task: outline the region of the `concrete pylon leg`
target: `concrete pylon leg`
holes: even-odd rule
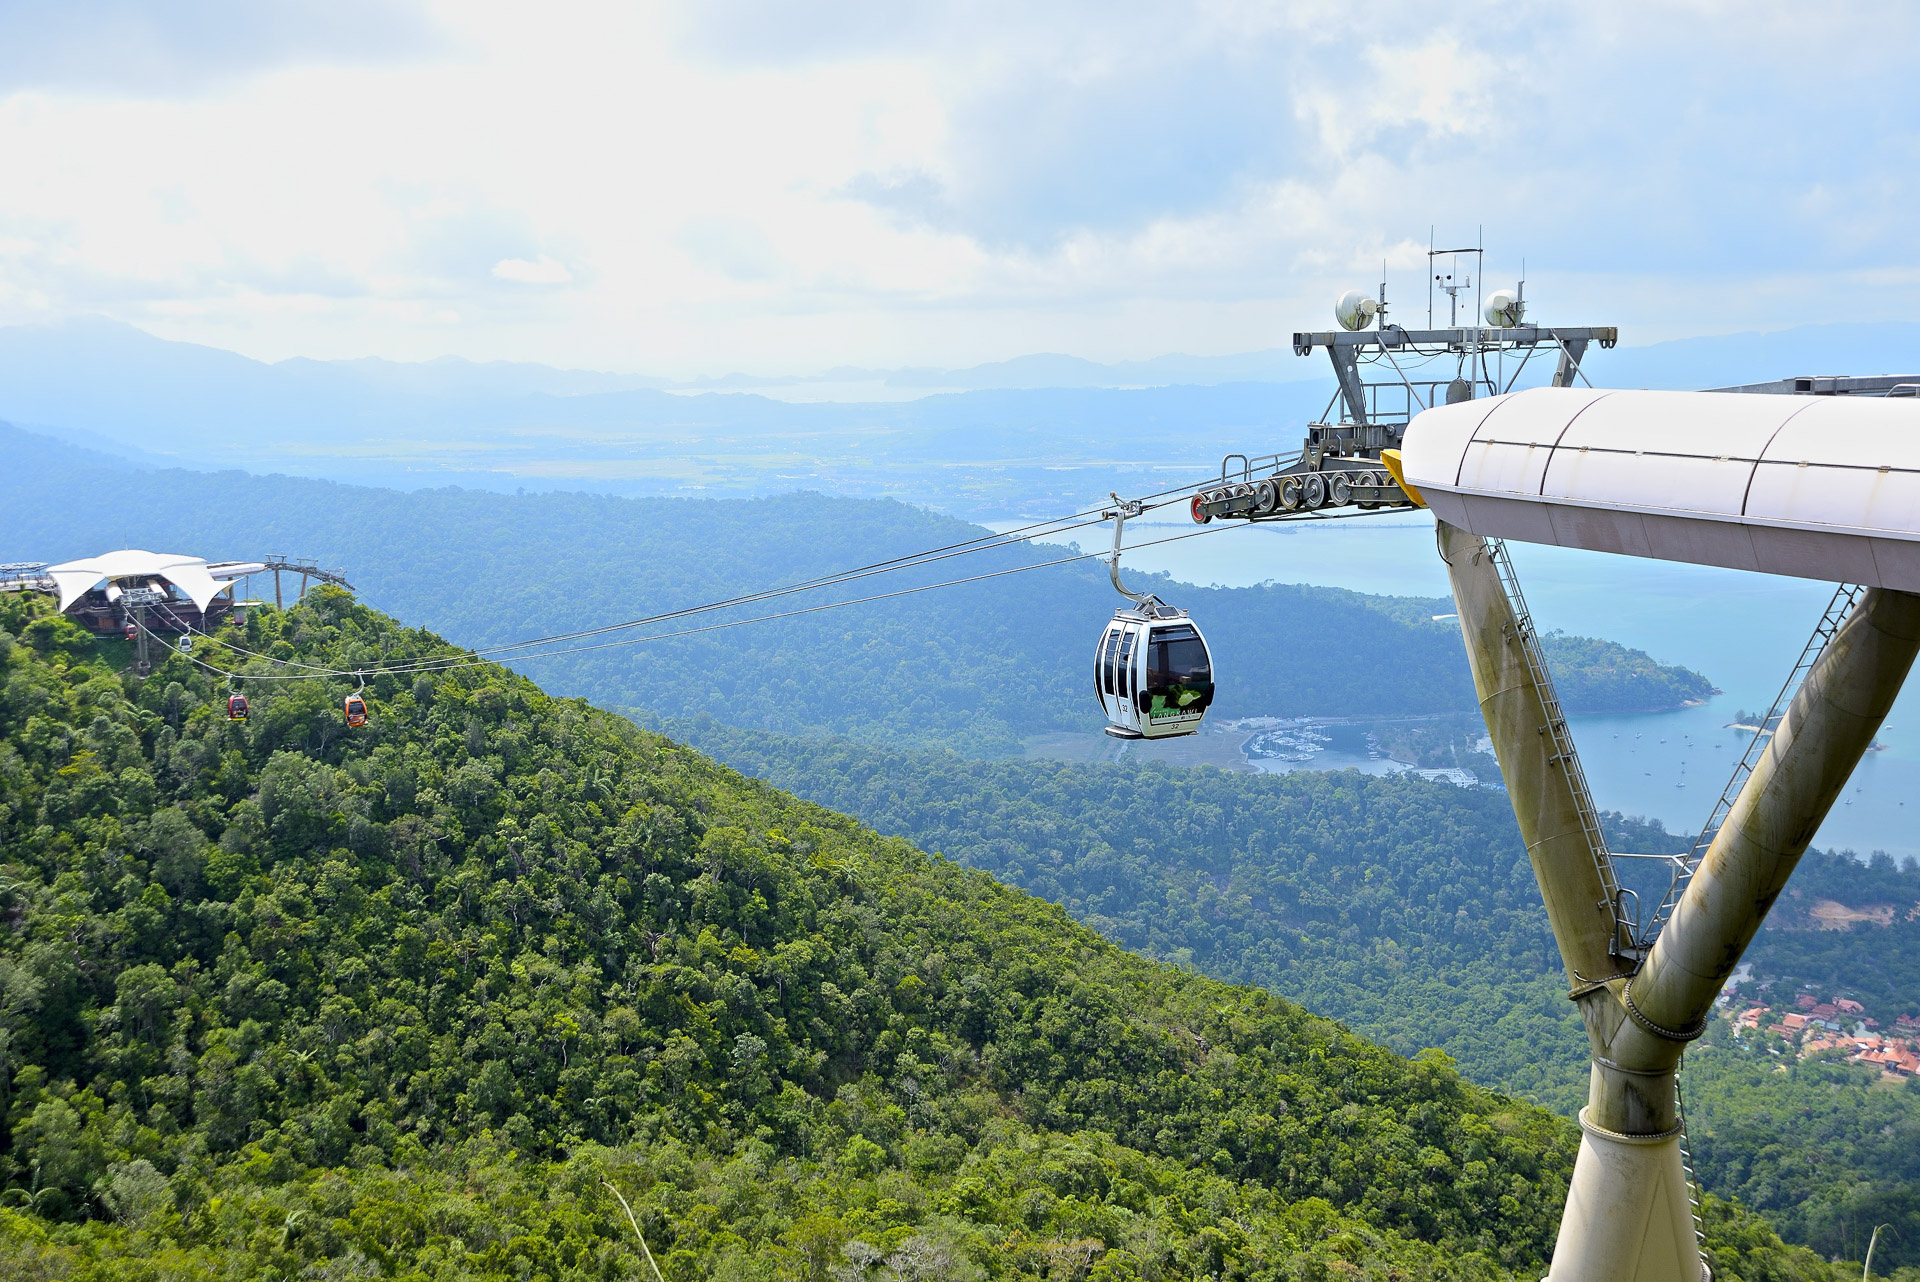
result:
[[[1861,596],[1808,673],[1643,966],[1625,993],[1642,1029],[1688,1029],[1704,1017],[1893,706],[1920,648],[1920,595],[1874,587]]]
[[[1605,851],[1595,852],[1581,820],[1577,776],[1561,758],[1547,725],[1553,696],[1541,684],[1527,658],[1521,624],[1484,538],[1436,521],[1439,552],[1447,567],[1479,703],[1564,963],[1577,988],[1597,985],[1622,968],[1613,955],[1614,918],[1601,865]]]
[[[1570,995],[1581,1007],[1596,1057],[1591,1106],[1581,1113],[1583,1136],[1549,1276],[1550,1282],[1701,1282],[1703,1270],[1696,1244],[1689,1189],[1680,1151],[1671,1059],[1650,1073],[1623,1073],[1606,1061],[1600,1047],[1622,1022],[1612,988],[1624,980],[1633,962],[1616,954],[1617,926],[1606,887],[1610,856],[1596,846],[1580,820],[1579,774],[1565,761],[1547,724],[1557,701],[1527,654],[1521,622],[1484,539],[1441,522],[1436,526],[1440,554],[1446,562],[1481,709],[1571,984]]]
[[[1560,1229],[1546,1282],[1702,1282],[1707,1273],[1696,1239],[1689,1182],[1682,1159],[1678,1128],[1660,1135],[1631,1135],[1595,1126],[1587,1108],[1579,1115],[1583,1133]]]
[[[1701,1282],[1707,1271],[1697,1248],[1673,1078],[1685,1045],[1700,1033],[1716,997],[1890,708],[1920,648],[1920,596],[1876,588],[1866,593],[1819,657],[1661,934],[1642,962],[1636,948],[1624,947],[1603,887],[1612,874],[1608,855],[1576,820],[1583,798],[1577,771],[1561,760],[1572,748],[1551,743],[1551,689],[1484,540],[1441,522],[1437,529],[1440,552],[1447,564],[1479,701],[1587,1032],[1593,1059],[1589,1103],[1580,1116],[1583,1133],[1548,1282]]]

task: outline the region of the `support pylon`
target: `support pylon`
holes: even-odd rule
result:
[[[1612,857],[1580,812],[1588,802],[1569,736],[1555,732],[1558,704],[1523,608],[1518,607],[1485,540],[1438,521],[1439,553],[1446,562],[1481,707],[1587,1033],[1592,1057],[1589,1104],[1580,1113],[1583,1136],[1547,1282],[1702,1282],[1707,1273],[1695,1235],[1673,1078],[1684,1047],[1702,1032],[1714,1001],[1887,714],[1920,648],[1920,596],[1882,589],[1867,591],[1816,661],[1663,930],[1645,954],[1621,930],[1619,904],[1607,893]]]

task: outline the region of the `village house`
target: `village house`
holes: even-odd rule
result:
[[[1910,1049],[1886,1047],[1866,1051],[1857,1056],[1858,1061],[1879,1067],[1884,1072],[1906,1077],[1920,1076],[1920,1056]]]

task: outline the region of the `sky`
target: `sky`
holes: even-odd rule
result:
[[[1920,93],[1913,67],[1920,7],[1905,4],[1641,3],[1019,3],[504,3],[384,0],[0,0],[0,325],[96,314],[254,356],[514,359],[670,376],[810,373],[838,365],[955,367],[1047,350],[1105,361],[1271,349],[1296,329],[1330,327],[1332,298],[1387,275],[1393,319],[1424,323],[1427,239],[1488,245],[1488,284],[1511,285],[1525,259],[1534,318],[1620,326],[1628,343],[1819,322],[1911,320],[1920,315]]]

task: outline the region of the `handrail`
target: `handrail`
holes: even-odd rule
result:
[[[1609,950],[1616,956],[1629,956],[1637,962],[1635,932],[1623,930],[1621,894],[1597,811],[1543,652],[1504,540],[1491,538],[1484,540],[1515,617],[1521,651],[1548,721],[1543,730],[1551,739],[1554,751],[1549,763],[1561,766],[1605,897],[1601,905],[1608,914],[1613,926]]]
[[[1817,622],[1800,656],[1753,735],[1710,814],[1688,851],[1676,858],[1667,892],[1637,942],[1643,950],[1651,948],[1725,821],[1767,742],[1771,738],[1804,680],[1865,589],[1860,585],[1840,584]]]

